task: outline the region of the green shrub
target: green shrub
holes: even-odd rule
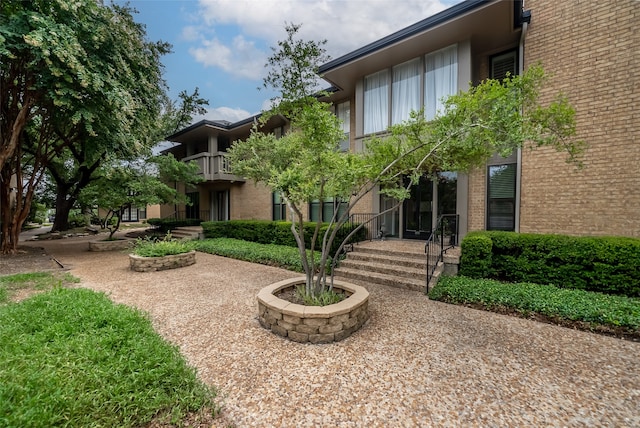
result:
[[[161,232],[165,233],[177,228],[180,227],[199,226],[203,221],[199,219],[185,219],[179,220],[171,218],[151,218],[146,220],[148,224],[158,228]]]
[[[551,284],[564,288],[580,289],[636,297],[640,296],[640,240],[622,237],[577,237],[558,235],[530,234],[492,231],[488,232],[475,232],[468,235],[462,243],[461,273],[474,277],[486,277],[513,282],[531,282],[541,284]],[[479,236],[483,236],[491,240],[490,268],[486,270],[484,265],[487,261],[486,253],[477,249]],[[467,239],[471,240],[471,249],[467,252]]]
[[[167,234],[163,240],[143,239],[137,240],[133,250],[133,254],[143,257],[161,257],[171,255],[184,254],[194,249],[194,245],[191,241],[177,240],[173,240],[170,234]]]
[[[490,238],[477,232],[472,232],[467,235],[461,244],[461,255],[459,271],[460,275],[467,276],[473,278],[484,278],[490,276],[491,268],[492,242]]]
[[[338,293],[332,290],[324,290],[316,295],[307,294],[304,284],[296,287],[296,296],[307,306],[325,306],[337,303],[345,299],[345,295],[342,293]]]
[[[114,304],[106,295],[85,289],[59,288],[15,304],[0,307],[0,418],[0,425],[9,427],[135,427],[150,426],[153,419],[160,418],[152,426],[175,426],[189,413],[204,410],[216,412],[215,391],[198,380],[195,369],[188,366],[177,347],[166,342],[155,332],[148,316],[133,308]]]
[[[193,241],[196,250],[207,253],[262,264],[279,267],[299,272],[303,272],[300,255],[296,247],[272,244],[263,244],[230,238],[216,238],[197,241]],[[320,253],[314,252],[316,263],[320,263]],[[328,263],[330,267],[330,261]]]
[[[612,327],[622,327],[640,337],[640,299],[609,295],[581,290],[562,289],[554,286],[528,283],[507,283],[486,279],[475,279],[460,276],[456,277],[442,277],[436,286],[428,293],[431,299],[460,304],[479,304],[490,310],[508,308],[525,315],[532,312],[544,315],[553,319],[577,321]]]
[[[225,222],[203,222],[202,225],[205,238],[230,238],[265,244],[272,244],[292,246],[298,246],[291,230],[291,223],[280,221],[248,220],[233,220]],[[333,256],[337,250],[342,241],[357,225],[351,226],[345,225],[338,233],[329,253]],[[306,248],[311,248],[311,241],[316,225],[314,222],[304,222],[304,235]],[[315,246],[316,251],[320,249],[322,238],[330,225],[325,223],[321,227],[318,240]],[[349,242],[357,242],[365,239],[365,229],[360,229]]]

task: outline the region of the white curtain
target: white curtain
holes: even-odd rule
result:
[[[393,67],[392,102],[392,124],[397,124],[409,118],[410,112],[419,110],[420,106],[420,93],[421,63],[420,58],[415,59]]]
[[[425,56],[426,63],[425,84],[425,114],[427,119],[433,119],[442,108],[444,98],[457,92],[457,79],[458,75],[457,64],[457,46],[455,45]]]
[[[340,143],[340,151],[349,151],[350,145],[349,135],[350,131],[350,101],[340,103],[336,105],[336,115],[341,122],[342,129],[345,135],[343,140]]]
[[[388,110],[389,106],[388,85],[388,70],[384,70],[365,77],[364,100],[364,133],[368,134],[383,131],[388,127]]]

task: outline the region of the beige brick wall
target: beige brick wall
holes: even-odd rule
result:
[[[261,184],[256,185],[253,181],[248,180],[243,184],[232,186],[230,193],[230,216],[232,220],[247,220],[251,219],[272,220],[272,192],[265,186]]]
[[[520,231],[525,232],[548,233],[563,233],[575,235],[622,235],[640,237],[640,53],[640,32],[637,27],[640,16],[640,2],[634,0],[584,1],[562,2],[554,0],[527,0],[526,7],[532,10],[532,18],[525,44],[525,67],[540,62],[551,78],[545,87],[543,100],[547,102],[560,90],[564,93],[576,110],[577,132],[589,145],[584,170],[577,170],[565,163],[564,156],[551,149],[523,150]]]

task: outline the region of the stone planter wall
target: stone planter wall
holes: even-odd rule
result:
[[[117,239],[115,240],[97,240],[89,242],[89,251],[98,252],[107,251],[124,250],[133,246],[134,242],[133,240],[125,239]]]
[[[144,257],[133,254],[129,255],[131,269],[138,272],[145,272],[165,270],[188,266],[194,264],[196,251],[189,251],[191,252],[181,254],[158,257]]]
[[[338,303],[326,306],[306,306],[292,303],[275,296],[281,290],[306,283],[304,278],[295,278],[276,283],[262,289],[257,297],[259,317],[259,321],[262,326],[281,336],[297,342],[326,343],[343,340],[362,327],[369,317],[368,304],[369,293],[362,287],[342,281],[334,281],[334,289],[344,290],[352,295]]]

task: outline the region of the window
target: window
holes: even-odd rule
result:
[[[448,96],[457,93],[457,79],[458,75],[457,62],[457,45],[449,47],[425,56],[425,115],[428,120],[433,119],[442,108],[444,99]]]
[[[340,141],[340,151],[344,152],[348,152],[350,149],[350,102],[346,101],[336,105],[336,115],[340,120],[342,125],[342,129],[344,133],[344,139]]]
[[[502,165],[493,165],[488,167],[487,230],[500,230],[511,231],[515,230],[515,205],[516,183],[516,164],[506,164]]]
[[[279,192],[273,192],[272,201],[272,219],[275,221],[286,220],[286,209],[287,207]]]
[[[518,74],[517,69],[517,49],[509,52],[498,55],[491,57],[491,78],[494,79],[502,80],[506,77],[508,72],[512,76]]]
[[[189,192],[191,193],[185,193],[191,204],[190,205],[186,205],[185,210],[186,219],[200,219],[200,201],[199,192]]]
[[[332,220],[334,214],[337,209],[337,216],[336,220],[338,220],[341,215],[345,213],[347,206],[347,202],[341,202],[332,198],[327,198],[322,202],[315,200],[310,203],[309,208],[309,215],[310,221],[319,221],[328,222]]]
[[[389,105],[388,82],[388,70],[383,70],[374,74],[365,77],[364,90],[364,133],[367,134],[384,131],[388,126],[388,113]]]
[[[416,111],[420,109],[420,93],[421,67],[420,57],[415,59],[393,67],[392,72],[393,76],[392,91],[392,124],[397,124],[409,118],[411,111]]]
[[[369,134],[384,131],[388,128],[389,124],[397,124],[409,118],[411,111],[417,111],[424,107],[426,119],[433,119],[442,109],[445,98],[458,92],[458,75],[457,44],[446,48],[378,72],[364,77],[363,134]]]

